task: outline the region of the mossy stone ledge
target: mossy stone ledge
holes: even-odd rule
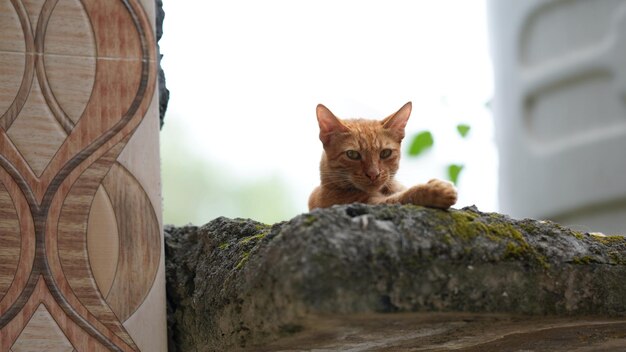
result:
[[[626,313],[626,241],[625,237],[580,233],[548,221],[516,220],[500,214],[479,212],[475,207],[441,210],[413,206],[352,204],[317,210],[271,226],[250,220],[218,218],[201,227],[166,227],[166,265],[170,351],[222,351],[259,345],[305,331],[307,317],[378,313],[429,312],[501,313],[549,316],[590,316],[623,317]]]

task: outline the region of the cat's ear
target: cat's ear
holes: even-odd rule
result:
[[[389,130],[400,140],[404,139],[405,133],[405,128],[409,118],[411,112],[412,106],[412,102],[408,102],[400,108],[397,112],[393,114],[381,121],[384,128]]]
[[[349,132],[349,129],[344,125],[341,122],[331,111],[322,104],[318,104],[316,110],[317,118],[320,130],[319,137],[324,145],[328,144],[332,135],[338,133]]]

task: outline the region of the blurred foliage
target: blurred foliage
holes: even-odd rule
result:
[[[172,122],[165,126],[161,136],[162,179],[163,187],[164,223],[178,225],[190,224],[202,225],[219,216],[249,218],[270,224],[290,218],[294,208],[292,197],[279,177],[272,176],[246,179],[239,178],[227,169],[199,154],[188,143],[182,130]]]
[[[414,135],[409,148],[408,151],[409,156],[414,157],[418,157],[431,148],[434,144],[434,138],[431,132],[426,130],[427,131],[421,131]],[[458,183],[459,176],[464,167],[462,164],[449,164],[447,167],[447,174],[448,180],[457,185]],[[471,126],[467,124],[459,124],[455,127],[458,133],[463,139],[467,136],[471,129]]]
[[[466,137],[469,132],[471,128],[472,127],[466,124],[460,124],[458,125],[457,126],[457,130],[460,136],[464,138]]]
[[[464,167],[464,165],[454,164],[450,164],[448,167],[448,179],[457,186],[458,180],[459,174],[460,174]]]
[[[414,136],[408,151],[409,155],[413,157],[417,157],[427,150],[433,147],[434,141],[431,131],[421,131]]]

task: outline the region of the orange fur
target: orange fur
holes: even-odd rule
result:
[[[434,179],[425,184],[422,184],[406,189],[394,179],[399,166],[401,150],[401,142],[405,135],[404,130],[412,108],[410,101],[395,113],[380,121],[359,119],[339,119],[321,103],[317,108],[317,117],[320,130],[319,136],[324,148],[320,165],[320,185],[314,189],[309,199],[309,209],[329,207],[336,204],[346,204],[356,202],[373,204],[390,203],[413,204],[445,209],[456,203],[457,195],[455,188],[448,182]]]

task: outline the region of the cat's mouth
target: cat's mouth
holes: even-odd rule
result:
[[[357,187],[358,188],[366,192],[371,192],[380,190],[386,183],[388,178],[384,177],[380,177],[375,180],[373,180],[362,178],[358,178],[354,183]]]

